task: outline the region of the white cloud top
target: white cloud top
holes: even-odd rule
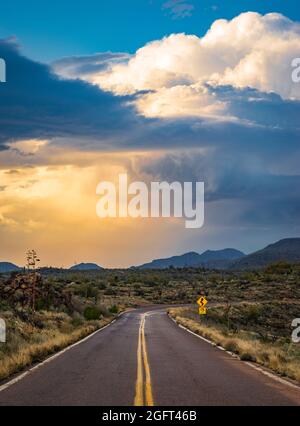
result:
[[[218,99],[211,88],[224,85],[230,85],[237,89],[250,87],[263,92],[274,92],[285,99],[300,99],[300,85],[293,83],[291,76],[292,72],[291,61],[300,55],[300,25],[277,13],[271,13],[263,16],[253,12],[246,12],[229,21],[223,19],[215,21],[207,33],[201,38],[194,35],[174,34],[157,41],[146,44],[125,62],[118,63],[114,62],[102,71],[89,74],[81,77],[90,81],[104,89],[117,94],[132,94],[142,91],[152,91],[141,96],[137,102],[137,106],[142,115],[155,117],[184,116],[209,116],[213,117],[230,115],[226,110],[226,104]]]

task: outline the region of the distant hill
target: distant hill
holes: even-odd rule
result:
[[[231,269],[252,269],[264,267],[271,263],[279,261],[294,262],[300,262],[300,238],[288,238],[279,241],[273,244],[269,245],[263,249],[253,253],[240,259],[237,261],[232,263]]]
[[[96,270],[100,270],[104,269],[102,268],[96,264],[92,263],[80,263],[82,264],[78,264],[71,267],[70,270],[77,271],[88,271]]]
[[[174,256],[169,258],[152,260],[152,262],[139,266],[140,269],[166,269],[172,266],[178,268],[188,266],[196,266],[199,264],[199,260],[200,256],[198,253],[194,252],[190,252],[179,256]]]
[[[191,252],[184,254],[180,256],[174,256],[169,258],[152,260],[152,262],[139,266],[140,269],[166,269],[170,267],[180,268],[187,267],[197,267],[218,268],[216,269],[222,268],[226,266],[234,260],[239,259],[245,256],[245,254],[235,249],[227,248],[228,249],[214,251],[208,250],[201,254],[195,252]]]
[[[21,268],[14,264],[7,262],[0,262],[0,273],[3,273],[16,272],[21,270]]]
[[[238,250],[230,248],[226,248],[226,249],[214,251],[208,250],[204,252],[204,253],[200,255],[200,262],[199,266],[202,266],[208,269],[226,269],[230,266],[232,262],[242,258],[246,255],[244,253]]]

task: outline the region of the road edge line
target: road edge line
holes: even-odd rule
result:
[[[269,371],[264,369],[258,364],[247,361],[243,361],[240,356],[232,352],[228,351],[223,347],[218,345],[212,341],[192,331],[180,324],[173,318],[168,314],[168,317],[180,328],[186,331],[216,348],[222,351],[227,353],[229,355],[245,364],[268,377],[282,384],[286,385],[295,389],[300,390],[300,385],[295,384],[286,379],[281,377],[274,372]]]
[[[51,362],[68,351],[77,346],[83,343],[110,326],[116,322],[119,317],[128,312],[129,311],[124,311],[117,315],[117,317],[109,323],[102,327],[80,340],[66,347],[60,351],[52,355],[36,365],[30,368],[13,379],[4,384],[0,386],[0,393],[14,385],[22,380],[27,376],[45,365]]]

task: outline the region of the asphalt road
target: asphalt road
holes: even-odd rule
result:
[[[144,405],[166,406],[247,405],[253,406],[270,405],[300,405],[300,391],[265,375],[182,329],[169,319],[164,308],[149,308],[126,313],[113,324],[49,362],[29,373],[21,380],[5,389],[0,391],[0,406],[18,405],[33,406],[59,406],[64,405],[95,406],[121,406]]]

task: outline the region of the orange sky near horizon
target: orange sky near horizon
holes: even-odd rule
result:
[[[100,219],[96,214],[96,205],[99,198],[96,194],[96,186],[101,181],[109,181],[116,182],[119,174],[126,172],[132,180],[142,179],[149,180],[149,176],[140,176],[138,163],[162,154],[162,152],[103,153],[95,152],[84,152],[54,147],[46,141],[29,140],[13,143],[9,150],[0,152],[0,177],[1,181],[0,202],[0,234],[2,243],[0,247],[0,261],[10,261],[21,266],[25,264],[25,254],[28,249],[36,249],[41,259],[41,265],[67,267],[79,262],[94,262],[105,267],[126,267],[143,263],[158,257],[164,257],[164,253],[176,254],[176,246],[185,239],[186,235],[193,232],[185,229],[183,220],[174,218],[166,219],[142,219],[122,218]]]

